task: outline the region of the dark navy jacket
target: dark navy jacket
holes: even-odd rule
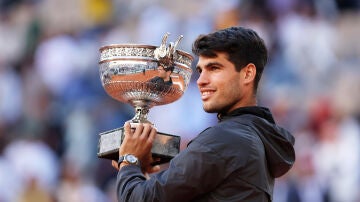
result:
[[[286,173],[292,166],[295,160],[294,143],[294,137],[287,131],[276,125],[269,110],[261,107],[244,107],[236,110],[226,115],[220,115],[220,122],[215,126],[206,129],[189,143],[187,148],[180,152],[175,158],[171,160],[168,169],[152,175],[150,179],[146,179],[139,167],[132,165],[123,167],[117,176],[117,192],[119,201],[158,201],[162,202],[209,201],[250,201],[259,202],[272,200],[274,179]]]

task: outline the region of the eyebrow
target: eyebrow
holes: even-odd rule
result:
[[[205,68],[216,65],[219,66],[223,67],[221,66],[223,66],[221,63],[217,62],[211,62],[207,63],[204,67]],[[196,67],[196,70],[201,70],[202,69],[198,64]]]

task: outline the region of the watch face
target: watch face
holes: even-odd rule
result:
[[[135,156],[131,155],[126,155],[125,157],[127,162],[128,160],[128,162],[133,164],[137,163],[138,160]]]

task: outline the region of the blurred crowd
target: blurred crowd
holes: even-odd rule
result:
[[[112,168],[109,160],[97,158],[98,133],[122,126],[124,122],[132,118],[134,111],[130,105],[118,102],[107,96],[100,82],[98,67],[99,48],[105,45],[121,43],[137,43],[153,45],[160,45],[162,36],[170,31],[170,41],[175,41],[180,34],[185,36],[178,48],[190,53],[192,43],[198,35],[231,26],[244,26],[254,29],[265,41],[269,50],[269,61],[259,87],[259,104],[271,108],[278,124],[290,130],[296,138],[296,162],[292,170],[276,182],[274,202],[353,202],[360,201],[360,67],[360,2],[356,0],[186,0],[180,1],[150,0],[0,0],[0,202],[109,202],[116,201],[115,188],[116,170]],[[196,84],[197,75],[194,71],[191,82],[182,98],[171,104],[153,107],[148,118],[163,132],[180,135],[184,145],[204,129],[217,121],[216,115],[203,112]]]

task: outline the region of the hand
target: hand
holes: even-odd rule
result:
[[[145,173],[150,173],[158,171],[160,169],[159,166],[153,166],[150,164],[154,162],[151,152],[152,144],[154,140],[157,133],[156,129],[150,124],[144,123],[146,124],[138,123],[135,128],[131,128],[130,123],[126,122],[124,125],[124,139],[119,150],[119,155],[122,156],[126,154],[132,154],[137,157],[141,164],[142,171]],[[116,168],[121,169],[117,167],[117,162],[111,164]]]

